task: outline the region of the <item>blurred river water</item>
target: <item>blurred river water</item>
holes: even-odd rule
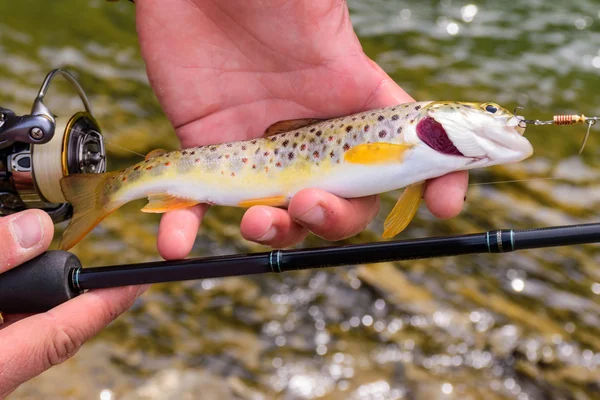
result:
[[[289,273],[278,276],[240,277],[155,285],[129,311],[83,347],[74,358],[20,387],[11,398],[78,399],[341,399],[583,399],[600,397],[600,252],[597,245],[519,251],[503,255],[477,255]],[[546,119],[561,112],[600,116],[600,0],[431,1],[350,0],[351,18],[366,52],[417,100],[495,101],[510,109],[520,105],[528,118]],[[132,164],[140,159],[122,147],[144,154],[157,147],[175,149],[179,145],[148,84],[135,33],[134,5],[127,2],[107,3],[103,0],[46,2],[25,0],[4,2],[0,7],[0,105],[25,114],[47,71],[63,66],[75,74],[88,94],[108,143],[110,170]],[[472,171],[466,207],[458,217],[445,221],[436,220],[423,205],[402,238],[473,233],[498,228],[528,228],[598,221],[600,192],[599,130],[595,127],[582,157],[577,154],[585,127],[528,127],[535,154],[523,163]],[[139,212],[144,201],[127,204],[103,223],[73,250],[86,266],[132,263],[159,259],[155,244],[159,216]],[[193,257],[267,250],[239,237],[240,209],[212,207],[191,253]],[[77,96],[59,78],[47,98],[52,110],[67,117],[79,107]],[[383,221],[399,193],[384,195],[380,214],[366,231],[344,243],[379,241]],[[328,244],[311,236],[301,245],[310,247]],[[485,185],[481,182],[525,180]]]

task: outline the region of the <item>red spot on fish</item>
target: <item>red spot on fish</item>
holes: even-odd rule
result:
[[[125,182],[127,179],[126,175],[125,177],[124,175],[121,180],[123,182]]]
[[[140,166],[137,166],[133,169],[136,171],[140,169]]]
[[[231,174],[232,177],[235,177],[235,173],[233,171]]]
[[[277,162],[276,165],[277,167],[281,167],[282,166],[281,162]]]
[[[369,125],[365,125],[364,130],[364,132],[368,132],[370,128],[370,126]]]
[[[256,165],[254,163],[252,166],[253,169],[256,169]]]
[[[242,158],[242,162],[245,163],[247,163],[248,162],[248,158]]]
[[[318,151],[314,151],[313,154],[314,157],[317,158],[319,157],[319,153]]]
[[[448,136],[441,124],[437,122],[434,118],[427,117],[424,118],[418,123],[416,128],[418,137],[431,148],[444,154],[453,155],[464,156],[454,145]]]
[[[264,155],[265,157],[269,155],[270,154],[267,150],[265,153],[264,151]]]
[[[168,167],[169,166],[171,165],[171,162],[167,162],[163,164]]]
[[[302,144],[300,148],[300,150],[305,150],[306,149],[306,145],[304,144]]]
[[[195,163],[200,163],[200,159],[198,158],[196,158],[195,161]]]
[[[146,170],[150,170],[154,167],[153,166],[150,166],[146,167]]]
[[[269,171],[269,167],[265,167],[265,172],[268,172]]]
[[[328,139],[330,142],[333,141],[334,137],[333,139],[333,136],[329,136]]]
[[[225,156],[226,159],[229,159],[230,157],[229,153],[228,155],[227,153]]]

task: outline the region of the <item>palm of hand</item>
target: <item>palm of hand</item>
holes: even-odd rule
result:
[[[334,117],[412,100],[374,63],[366,57],[352,28],[345,3],[338,1],[273,1],[266,5],[243,1],[220,2],[171,0],[155,3],[137,2],[138,32],[150,82],[167,116],[175,127],[183,147],[239,140],[260,136],[269,125],[278,120],[297,118]],[[296,195],[287,211],[261,206],[249,209],[241,224],[242,234],[248,239],[275,246],[285,246],[301,240],[309,228],[321,236],[333,240],[353,235],[363,229],[377,211],[378,197],[344,200],[320,191],[308,190]],[[189,253],[205,207],[166,213],[161,222],[158,243],[159,250],[164,258],[182,258]],[[304,215],[318,203],[326,210],[327,226],[299,223]],[[460,174],[457,193],[461,201],[466,185],[460,186],[467,174]],[[436,213],[442,216],[456,214],[461,208],[451,207]]]

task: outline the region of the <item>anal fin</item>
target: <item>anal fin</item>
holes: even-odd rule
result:
[[[141,209],[142,212],[151,213],[162,213],[179,209],[187,208],[195,205],[199,203],[199,201],[191,199],[187,199],[178,197],[164,193],[158,194],[151,194],[148,196],[149,202],[146,206]]]
[[[258,198],[252,199],[244,200],[238,203],[239,207],[247,208],[258,205],[272,206],[274,207],[283,206],[287,204],[286,196],[273,196],[271,197]]]
[[[424,188],[424,181],[407,187],[386,219],[384,223],[384,230],[382,237],[387,239],[395,236],[407,227],[417,212]]]

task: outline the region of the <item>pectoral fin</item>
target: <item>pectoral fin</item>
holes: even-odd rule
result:
[[[359,164],[401,163],[403,159],[405,152],[411,149],[414,145],[404,144],[396,144],[381,142],[379,143],[370,143],[362,144],[352,147],[345,153],[344,157],[347,162]]]
[[[384,230],[382,237],[387,239],[395,236],[406,228],[416,213],[421,199],[424,187],[424,181],[407,187],[386,219],[384,223]]]
[[[265,132],[263,137],[267,137],[281,133],[290,131],[314,124],[323,121],[323,119],[317,119],[314,118],[310,119],[300,119],[284,120],[276,122],[269,126]]]
[[[193,206],[199,203],[197,200],[181,198],[164,193],[162,194],[151,194],[148,196],[149,202],[146,206],[141,209],[142,212],[151,213],[162,213],[179,209],[186,208]]]

